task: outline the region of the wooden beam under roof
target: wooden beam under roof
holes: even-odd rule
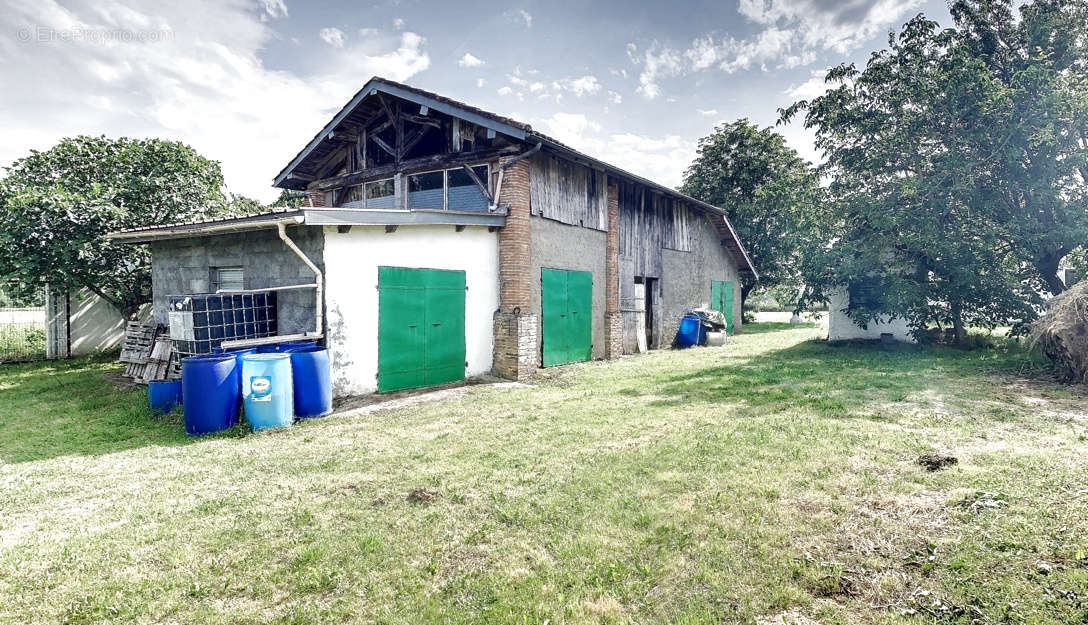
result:
[[[463,164],[462,167],[467,173],[471,179],[479,188],[488,201],[489,205],[494,203],[491,191],[479,178],[473,170],[468,164]]]
[[[455,168],[465,164],[482,163],[507,155],[515,154],[520,150],[519,146],[507,146],[500,148],[491,148],[477,151],[454,154],[444,153],[403,161],[399,169],[395,163],[391,163],[343,175],[316,181],[308,185],[310,190],[326,191],[341,187],[391,176],[399,170],[406,174],[435,169],[436,167]]]

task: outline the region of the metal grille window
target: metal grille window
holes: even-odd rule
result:
[[[244,271],[242,267],[217,267],[212,269],[212,291],[226,290],[237,291],[244,290]]]

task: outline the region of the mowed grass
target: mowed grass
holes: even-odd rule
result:
[[[1056,623],[1088,623],[1088,398],[1078,389],[1028,378],[1036,365],[1017,349],[956,350],[827,345],[816,327],[757,323],[722,348],[663,351],[627,359],[545,370],[526,388],[472,387],[449,399],[370,414],[317,419],[282,431],[191,439],[182,434],[179,416],[155,417],[146,410],[144,391],[117,389],[102,378],[119,367],[102,361],[0,367],[0,620],[5,622],[332,623]],[[914,459],[930,451],[953,454],[959,463],[939,472],[926,472]]]

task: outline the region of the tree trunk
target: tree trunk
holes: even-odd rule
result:
[[[1052,295],[1058,295],[1066,290],[1066,286],[1062,280],[1057,275],[1061,259],[1066,256],[1067,251],[1063,249],[1046,251],[1036,257],[1034,264],[1046,286]]]
[[[746,301],[750,292],[754,289],[755,283],[752,281],[746,279],[742,280],[741,289],[741,304],[742,318],[746,308]]]
[[[967,334],[963,320],[962,309],[960,303],[953,303],[951,309],[953,327],[954,343],[958,346],[962,346],[966,344]]]

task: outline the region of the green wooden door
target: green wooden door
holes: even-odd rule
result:
[[[711,290],[711,308],[722,312],[725,317],[728,333],[733,333],[734,326],[733,317],[734,287],[732,281],[712,281]]]
[[[465,273],[460,271],[379,267],[378,391],[389,391],[444,383],[463,379],[465,371]]]
[[[550,366],[590,360],[592,355],[592,276],[590,272],[560,270],[544,268],[541,274],[542,336],[542,366]]]

